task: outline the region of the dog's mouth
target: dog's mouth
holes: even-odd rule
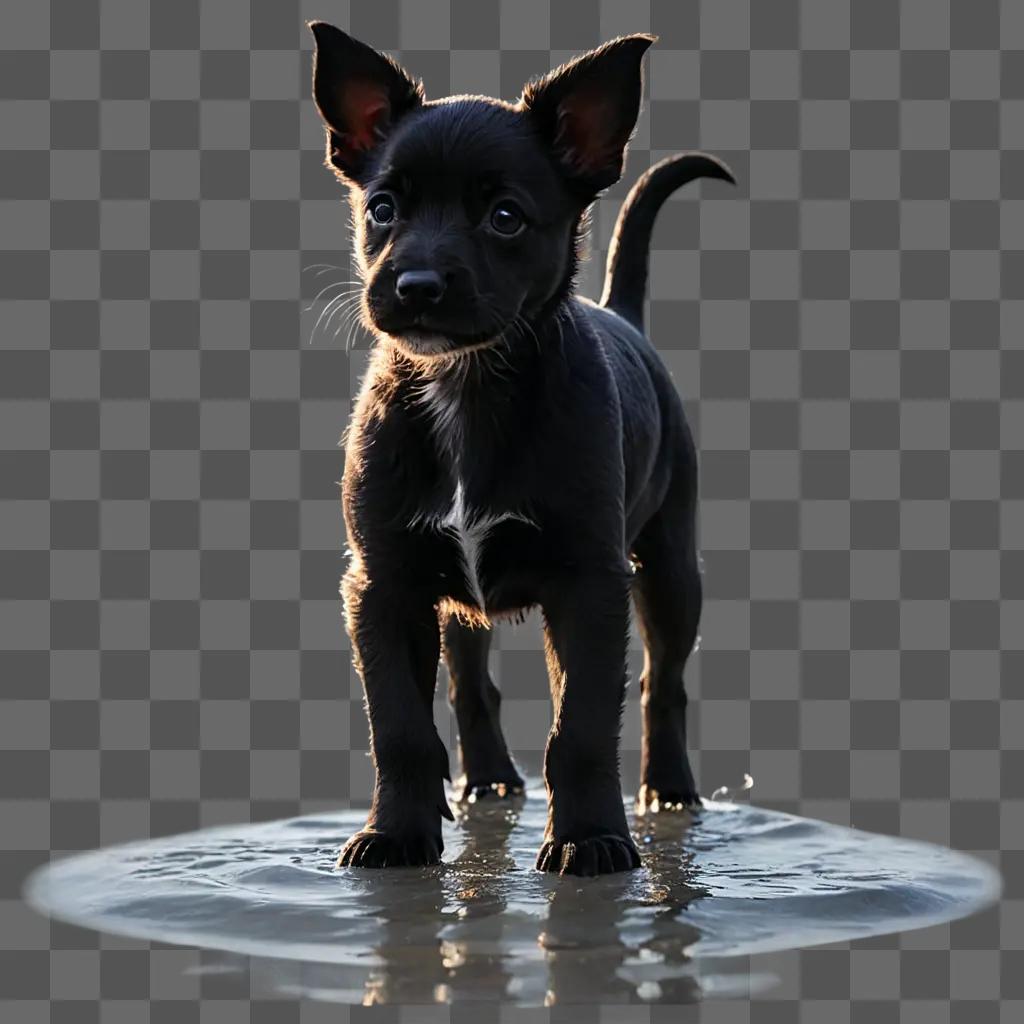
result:
[[[493,329],[474,331],[454,331],[418,315],[407,324],[400,326],[389,326],[382,332],[386,338],[405,352],[420,358],[450,358],[471,353],[497,344],[502,339],[501,331]]]
[[[478,336],[464,336],[454,337],[448,334],[443,335],[424,331],[408,331],[401,334],[390,333],[383,335],[386,339],[407,354],[419,359],[434,360],[446,360],[468,355],[481,350],[492,347],[501,341],[501,335],[485,334]]]

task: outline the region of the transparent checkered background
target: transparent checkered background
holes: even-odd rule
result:
[[[687,403],[702,453],[702,546],[706,568],[702,650],[690,674],[696,765],[704,792],[752,773],[756,802],[861,827],[951,844],[1002,865],[1008,897],[997,909],[947,928],[757,960],[781,982],[758,1000],[602,1011],[601,1021],[1011,1021],[1024,1015],[1024,11],[1021,0],[563,0],[169,0],[8,0],[0,6],[0,531],[0,1017],[15,1024],[310,1022],[485,1019],[467,1008],[361,1010],[264,998],[240,978],[196,973],[199,953],[106,938],[43,921],[17,902],[24,873],[53,855],[128,839],[365,802],[371,781],[361,694],[339,618],[343,531],[337,499],[343,457],[337,446],[366,357],[367,339],[316,327],[323,285],[350,278],[343,195],[322,164],[322,136],[309,93],[309,18],[322,17],[399,56],[436,96],[462,90],[514,98],[527,77],[619,32],[653,30],[647,103],[622,183],[599,204],[585,292],[598,293],[605,248],[624,188],[652,161],[679,149],[704,147],[729,161],[741,186],[706,185],[670,201],[655,231],[649,324]],[[499,631],[494,658],[511,746],[535,767],[549,717],[539,631],[534,622]],[[637,783],[639,732],[635,687],[624,731],[625,783]],[[595,1020],[594,1012],[557,1009],[503,1014],[502,1020]],[[455,740],[440,686],[437,714],[443,736]]]

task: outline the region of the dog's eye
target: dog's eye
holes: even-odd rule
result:
[[[394,201],[390,195],[381,193],[371,197],[367,205],[368,212],[376,224],[385,225],[390,224],[395,218],[397,213]]]
[[[500,234],[510,236],[517,234],[522,228],[525,222],[523,213],[515,203],[508,201],[502,201],[495,205],[491,212],[490,221],[491,227]]]

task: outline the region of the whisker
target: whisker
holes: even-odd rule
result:
[[[303,313],[309,313],[318,300],[327,292],[333,288],[341,286],[348,282],[332,282],[319,291],[313,298],[308,306],[304,308]],[[344,292],[339,294],[349,295],[362,290],[357,286],[356,288],[349,288]]]
[[[345,353],[350,353],[353,347],[361,325],[361,318],[358,311],[354,310],[348,315],[346,323],[347,325],[343,346]],[[335,337],[340,333],[340,327],[338,332],[336,332]]]
[[[330,300],[321,311],[313,328],[310,335],[310,343],[312,343],[312,338],[320,328],[326,317],[328,321],[334,310],[338,304],[345,301],[345,296],[338,296]]]
[[[362,294],[361,290],[337,298],[324,325],[324,330],[325,334],[329,330],[331,321],[337,313],[348,310],[361,301]]]
[[[362,308],[353,311],[351,326],[345,340],[345,351],[350,352],[357,336],[360,328],[364,326],[362,322]]]
[[[343,266],[320,262],[322,263],[316,263],[310,264],[302,268],[303,272],[320,268],[343,270],[347,268],[341,267]]]
[[[310,333],[309,343],[311,344],[313,337],[326,317],[328,323],[339,306],[353,300],[354,295],[350,293],[342,293],[329,301],[320,313],[315,324]]]
[[[342,331],[346,332],[343,347],[346,352],[351,351],[352,339],[359,326],[361,311],[358,306],[353,304],[348,307],[338,318],[338,326],[335,330],[333,337],[334,341],[338,341],[338,336]]]
[[[512,321],[520,335],[525,340],[528,332],[532,338],[539,354],[541,351],[541,344],[535,328],[518,312]]]

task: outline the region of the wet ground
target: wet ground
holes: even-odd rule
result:
[[[532,869],[544,826],[544,793],[533,788],[524,801],[481,801],[445,825],[444,864],[427,869],[334,869],[338,847],[366,818],[360,811],[217,829],[101,850],[57,862],[30,878],[25,898],[49,916],[107,932],[252,956],[251,969],[276,991],[345,1003],[501,1001],[523,1005],[641,1002],[686,1003],[719,996],[743,995],[770,985],[772,979],[749,974],[743,956],[917,928],[965,916],[990,904],[1000,893],[999,875],[980,860],[935,846],[885,837],[739,804],[709,802],[702,815],[677,814],[632,820],[645,865],[638,871],[592,879],[558,878]]]

